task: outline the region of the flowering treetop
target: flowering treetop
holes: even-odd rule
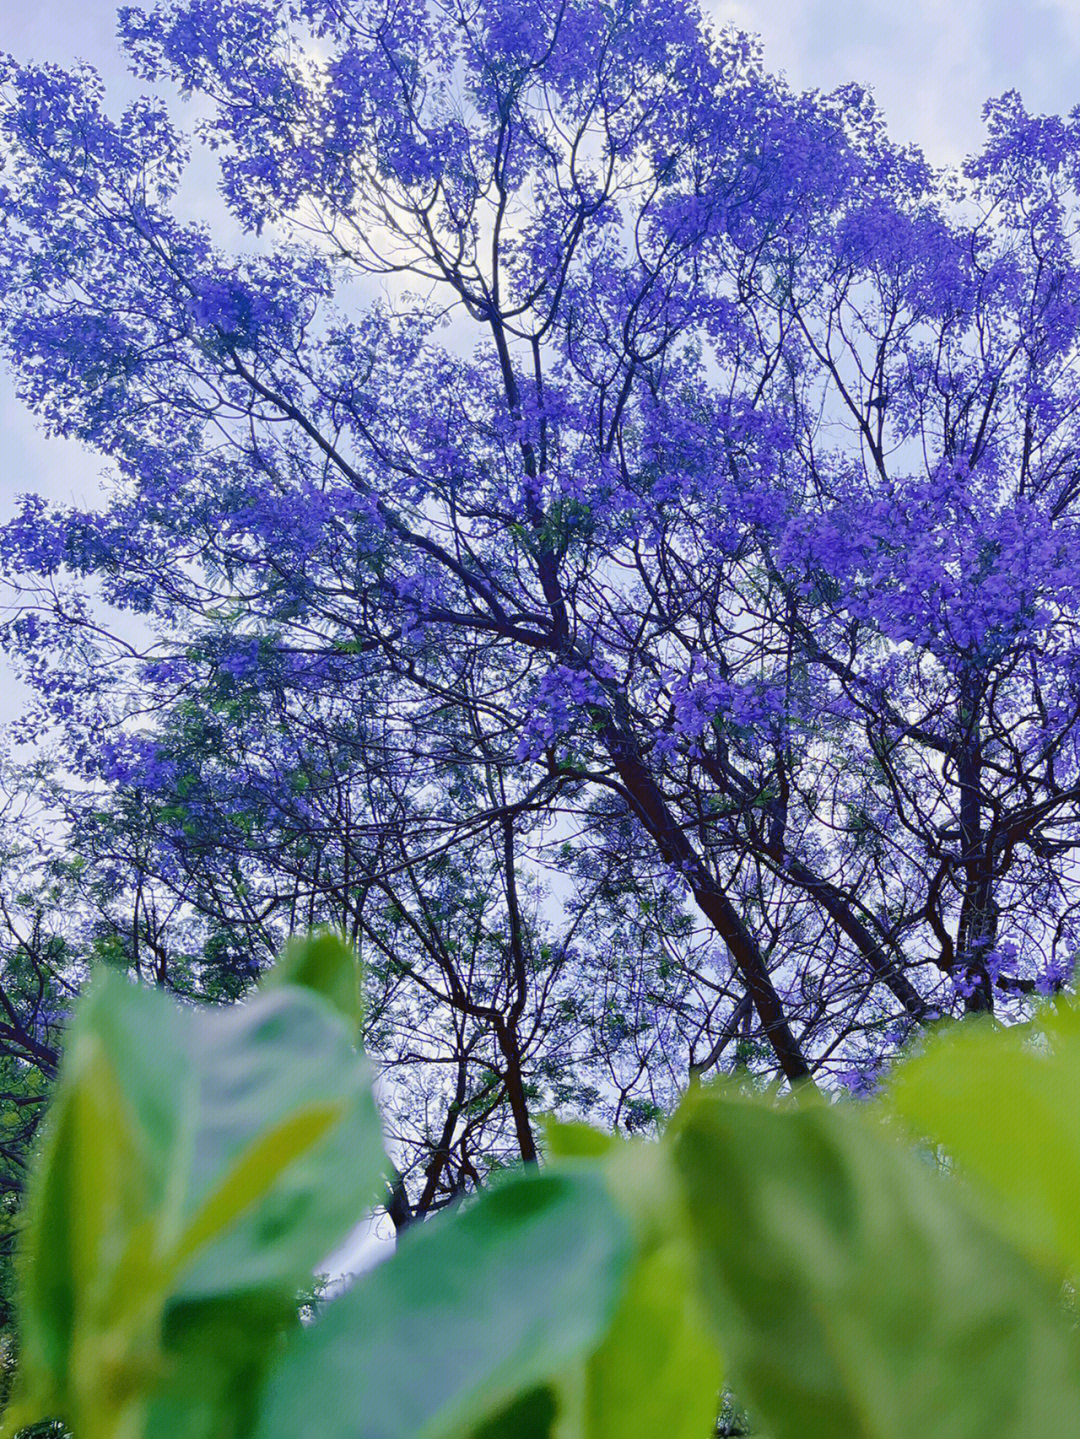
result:
[[[252,241],[229,255],[175,203],[189,148],[161,99],[143,99],[113,120],[92,71],[3,65],[2,331],[22,396],[47,425],[111,456],[117,481],[100,511],[59,511],[31,498],[0,540],[9,572],[40,596],[8,629],[86,776],[155,792],[183,783],[207,815],[239,774],[269,795],[304,745],[337,743],[358,696],[394,692],[397,734],[419,733],[419,715],[463,716],[529,803],[573,781],[618,802],[633,820],[634,863],[675,876],[723,947],[783,1073],[804,1078],[827,1040],[830,984],[853,1014],[869,992],[913,1023],[960,997],[976,1009],[1058,974],[1078,942],[1070,877],[1080,798],[1078,601],[1077,181],[1080,121],[1030,118],[1014,94],[988,106],[988,144],[957,176],[890,142],[866,92],[795,95],[736,31],[711,32],[685,0],[444,4],[184,0],[121,13],[121,36],[137,74],[196,98],[195,134],[218,155],[223,200]],[[210,745],[197,761],[175,747],[177,704],[272,691],[296,728],[262,732],[258,765],[244,742]],[[104,600],[145,616],[161,641],[151,661],[95,666],[98,620],[77,590],[92,575]],[[782,923],[808,957],[797,978],[775,976],[770,925]],[[151,704],[174,721],[116,727]],[[450,773],[430,739],[426,785]],[[621,833],[601,803],[596,833]]]

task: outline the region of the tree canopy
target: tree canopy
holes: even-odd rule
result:
[[[48,427],[107,456],[109,488],[100,508],[56,507],[30,496],[0,536],[4,567],[21,600],[4,633],[37,695],[21,731],[58,737],[51,796],[95,911],[94,941],[118,963],[212,998],[240,992],[289,929],[329,922],[363,946],[370,1048],[381,1064],[402,1178],[390,1210],[404,1223],[535,1147],[535,1111],[565,1106],[645,1129],[693,1078],[725,1067],[864,1090],[913,1029],[945,1013],[993,1010],[1017,1018],[1028,996],[1066,983],[1079,947],[1074,851],[1080,839],[1078,114],[1035,118],[1012,93],[989,104],[986,148],[954,173],[891,141],[866,91],[795,94],[735,29],[711,30],[690,0],[429,3],[389,0],[184,0],[120,13],[123,46],[154,95],[111,118],[94,72],[3,63],[0,336],[22,396]],[[248,237],[230,249],[186,205],[189,142],[175,113],[218,161],[223,221]]]

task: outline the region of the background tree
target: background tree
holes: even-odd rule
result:
[[[989,146],[961,175],[942,176],[889,140],[864,91],[793,95],[737,32],[709,33],[692,3],[398,6],[258,0],[222,7],[189,2],[122,11],[121,34],[138,74],[200,96],[199,134],[220,157],[223,199],[253,245],[230,257],[176,210],[187,145],[156,99],[109,120],[92,72],[5,66],[4,337],[23,395],[48,425],[109,455],[116,483],[102,511],[57,511],[32,498],[3,534],[4,559],[23,603],[7,634],[66,748],[71,824],[145,883],[132,933],[168,974],[176,934],[193,924],[214,948],[220,995],[239,993],[285,929],[323,919],[362,939],[373,973],[372,1025],[393,1069],[418,1065],[402,1203],[422,1206],[431,1162],[448,1190],[508,1153],[531,1157],[529,1101],[597,1106],[629,1128],[648,1123],[692,1076],[721,1065],[863,1085],[916,1024],[959,1006],[1017,1013],[1027,992],[1063,984],[1077,948],[1072,854],[1077,838],[1075,255],[1076,122],[1032,121],[1012,96],[992,109]],[[140,616],[144,646],[109,628],[108,607]]]

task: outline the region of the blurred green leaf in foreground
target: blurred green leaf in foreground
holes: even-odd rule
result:
[[[544,1163],[504,1175],[486,1192],[404,1234],[394,1254],[301,1326],[297,1305],[317,1266],[376,1204],[388,1171],[368,1070],[355,1045],[360,1015],[356,956],[334,936],[295,943],[252,1000],[224,1011],[184,1009],[160,993],[102,974],[78,1006],[30,1194],[20,1262],[21,1358],[5,1432],[56,1415],[81,1439],[707,1439],[727,1382],[772,1439],[1070,1439],[1080,1433],[1080,1348],[1063,1296],[1080,1256],[1080,1013],[1063,999],[1022,1030],[958,1027],[900,1067],[884,1099],[871,1105],[831,1104],[811,1090],[780,1098],[695,1086],[658,1142],[624,1141],[569,1122],[548,1122]]]

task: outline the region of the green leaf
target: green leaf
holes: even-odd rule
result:
[[[520,1395],[493,1417],[485,1421],[470,1433],[469,1439],[551,1439],[558,1414],[558,1404],[555,1392],[550,1385],[531,1389]]]
[[[206,1200],[185,1231],[175,1253],[175,1263],[181,1267],[242,1217],[254,1200],[268,1193],[283,1173],[321,1140],[343,1116],[343,1105],[331,1103],[306,1105],[273,1129],[257,1137],[226,1173],[220,1186]]]
[[[310,989],[331,1003],[342,1015],[354,1033],[359,1034],[363,1013],[360,978],[362,970],[355,949],[333,931],[323,929],[307,936],[293,938],[286,946],[280,959],[262,978],[261,987],[265,992],[283,984],[291,984]]]
[[[643,1255],[634,1267],[608,1335],[586,1366],[584,1437],[588,1439],[627,1439],[631,1436],[662,1436],[666,1439],[702,1439],[713,1429],[719,1405],[722,1366],[718,1348],[701,1313],[693,1280],[691,1250],[687,1242],[673,1238]]]
[[[296,1304],[274,1294],[245,1294],[241,1300],[232,1295],[195,1303],[173,1303],[167,1311],[163,1336],[167,1364],[154,1385],[149,1398],[144,1439],[249,1439],[269,1366],[274,1362],[282,1336],[299,1325]]]
[[[682,1190],[671,1164],[669,1144],[609,1140],[601,1167],[617,1204],[626,1216],[635,1240],[635,1258],[610,1329],[596,1351],[584,1362],[577,1385],[563,1384],[562,1439],[624,1439],[631,1435],[663,1435],[670,1439],[700,1439],[713,1429],[719,1404],[722,1364],[716,1340],[699,1305],[694,1278],[695,1257],[690,1244]]]
[[[867,1118],[827,1104],[784,1112],[708,1090],[692,1097],[675,1123],[674,1161],[685,1185],[690,1226],[700,1258],[703,1301],[721,1342],[736,1391],[778,1439],[1032,1439],[1065,1439],[1080,1432],[1080,1353],[1063,1315],[1060,1290],[967,1208],[961,1187],[903,1148]]]
[[[336,1014],[317,996],[285,985],[227,1010],[190,1015],[193,1053],[198,1058],[200,1126],[193,1145],[190,1185],[185,1217],[189,1224],[226,1182],[233,1186],[232,1205],[248,1207],[186,1269],[176,1289],[179,1297],[199,1300],[229,1290],[298,1287],[375,1202],[384,1166],[380,1124],[365,1063],[356,1055]],[[271,1153],[282,1163],[266,1165]],[[243,1174],[246,1195],[237,1189]]]
[[[1003,1029],[970,1020],[932,1039],[923,1053],[897,1067],[888,1089],[887,1105],[925,1138],[945,1148],[966,1176],[986,1192],[993,1202],[987,1209],[1018,1243],[1052,1271],[1080,1273],[1080,1008],[1063,1000],[1045,1010],[1035,1024]]]
[[[396,1254],[327,1308],[319,1321],[296,1339],[272,1376],[256,1439],[439,1439],[465,1434],[528,1390],[544,1384],[599,1343],[615,1309],[631,1249],[630,1231],[611,1199],[602,1175],[577,1169],[513,1176],[457,1213],[431,1221],[404,1237]]]
[[[563,1121],[551,1116],[543,1116],[541,1120],[545,1153],[551,1158],[592,1158],[605,1156],[623,1142],[620,1136],[608,1133],[581,1122]]]
[[[141,1439],[207,1439],[241,1433],[240,1416],[279,1332],[296,1320],[296,1291],[374,1202],[383,1167],[380,1127],[366,1070],[337,1014],[322,998],[288,985],[223,1011],[184,1010],[165,995],[105,974],[97,978],[76,1012],[56,1093],[47,1141],[28,1194],[20,1312],[23,1351],[15,1416],[21,1424],[46,1412],[62,1413],[82,1439],[130,1434]],[[221,1397],[184,1428],[167,1397],[201,1390]],[[208,1345],[192,1316],[209,1314],[221,1336],[234,1329],[243,1342]]]
[[[159,1133],[147,1132],[121,1081],[116,1054],[109,1052],[106,995],[128,987],[112,977],[99,981],[73,1025],[43,1148],[27,1193],[27,1219],[20,1247],[20,1360],[12,1409],[5,1417],[9,1433],[49,1412],[82,1419],[88,1439],[141,1425],[143,1395],[161,1361],[158,1334],[165,1298],[152,1216],[163,1208],[167,1157]]]

